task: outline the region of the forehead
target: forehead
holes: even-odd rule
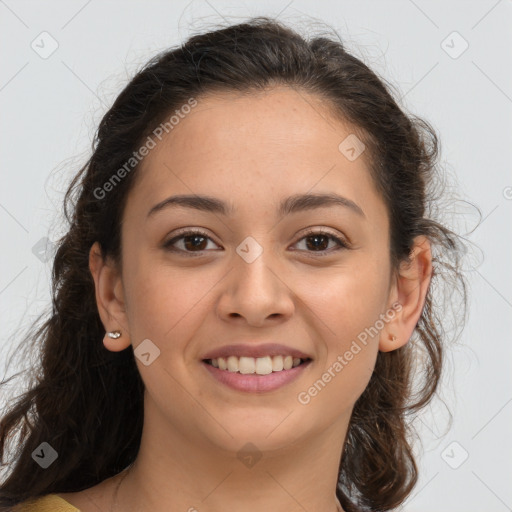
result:
[[[333,108],[326,100],[305,91],[283,86],[279,86],[262,91],[231,92],[225,91],[212,93],[199,97],[197,105],[190,113],[183,117],[148,159],[157,158],[158,150],[170,145],[203,153],[214,147],[217,153],[220,148],[226,149],[226,154],[248,155],[248,157],[273,150],[277,153],[279,149],[293,148],[296,154],[315,151],[320,152],[329,149],[337,153],[341,135],[355,131],[355,127],[351,127],[339,118],[335,118]],[[191,137],[191,131],[197,138]],[[294,157],[289,153],[288,158]]]
[[[363,152],[359,158],[351,161],[340,149],[340,144],[349,137],[357,137],[355,128],[335,117],[326,101],[315,95],[287,87],[277,87],[269,90],[254,92],[224,92],[205,95],[197,99],[197,105],[182,117],[142,161],[137,172],[137,182],[131,202],[140,208],[157,203],[172,193],[217,196],[232,204],[242,201],[258,201],[261,205],[284,196],[298,193],[339,191],[360,204],[379,199],[370,177],[368,155]]]

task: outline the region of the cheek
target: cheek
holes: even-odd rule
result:
[[[316,324],[316,330],[325,343],[326,353],[319,360],[308,382],[308,387],[301,390],[302,394],[297,397],[300,404],[312,404],[320,409],[333,421],[341,411],[349,411],[366,388],[373,372],[378,352],[379,335],[372,329],[381,312],[379,307],[380,303],[372,294],[365,296],[366,300],[349,292],[360,293],[364,291],[360,286],[354,285],[353,290],[346,286],[343,293],[324,294],[322,307],[314,311],[323,319]]]
[[[330,351],[345,351],[350,342],[368,329],[376,324],[386,302],[386,295],[388,283],[381,268],[370,261],[359,258],[357,264],[351,264],[341,268],[334,268],[324,275],[306,283],[303,288],[302,297],[314,314],[317,326],[321,326]],[[368,335],[368,342],[373,336]]]
[[[220,278],[210,271],[193,268],[174,267],[147,259],[126,267],[130,277],[127,283],[126,292],[129,299],[128,315],[131,334],[135,345],[146,338],[150,339],[160,348],[162,355],[177,352],[184,352],[187,343],[193,336],[208,308],[208,291],[214,287]]]
[[[127,311],[132,341],[134,348],[145,339],[149,339],[159,350],[158,358],[148,366],[137,360],[139,371],[150,396],[164,408],[171,397],[174,402],[186,402],[190,399],[183,391],[185,385],[182,375],[188,375],[190,364],[195,364],[198,355],[192,353],[194,347],[191,343],[206,314],[206,309],[213,307],[208,302],[208,292],[218,280],[200,273],[159,264],[153,262],[138,262],[137,270],[132,273],[127,288],[130,299]]]
[[[316,334],[325,341],[326,352],[311,379],[311,387],[305,391],[304,401],[311,399],[334,411],[352,406],[367,386],[373,372],[378,352],[379,336],[384,324],[380,318],[381,313],[386,313],[382,308],[386,298],[387,282],[379,265],[367,261],[364,265],[361,258],[361,265],[356,269],[354,265],[340,270],[328,281],[316,280],[322,293],[307,293],[308,300],[307,304],[314,314]]]

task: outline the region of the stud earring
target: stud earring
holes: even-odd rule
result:
[[[394,335],[393,334],[390,338],[391,341],[393,342],[397,340],[396,336]]]
[[[115,331],[107,332],[107,334],[108,336],[113,339],[118,339],[121,335],[121,331],[119,330],[113,330]]]

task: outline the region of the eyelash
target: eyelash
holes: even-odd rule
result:
[[[173,244],[182,239],[191,236],[196,236],[198,235],[213,241],[208,234],[200,230],[192,230],[184,232],[164,243],[163,247],[168,251],[177,253],[180,252],[185,256],[196,257],[201,255],[206,250],[196,251],[187,251],[173,247]],[[302,238],[297,241],[297,243],[313,235],[320,235],[325,236],[335,241],[338,245],[336,249],[316,251],[304,251],[322,257],[344,249],[348,249],[350,248],[345,241],[327,231],[320,229],[311,229],[302,236]]]

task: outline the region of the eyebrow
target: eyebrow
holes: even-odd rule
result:
[[[278,210],[279,215],[283,216],[303,211],[335,206],[340,207],[348,208],[359,216],[366,218],[365,213],[356,203],[349,199],[333,193],[326,194],[300,194],[291,196],[282,201]],[[169,197],[153,206],[147,214],[147,219],[158,212],[170,207],[182,207],[228,216],[232,216],[235,212],[234,206],[214,197],[200,195],[177,195]]]

